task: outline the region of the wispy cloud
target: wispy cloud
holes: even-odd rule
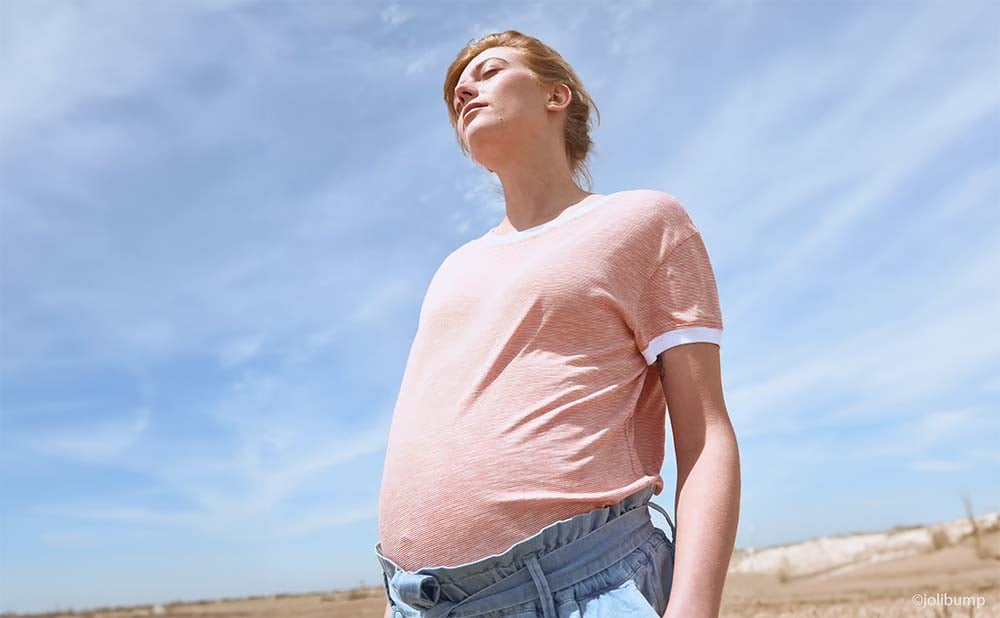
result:
[[[96,535],[90,532],[75,531],[55,532],[46,532],[41,535],[41,541],[48,546],[57,548],[72,547],[92,547],[99,546],[100,542],[100,538]]]
[[[961,470],[961,466],[958,462],[943,460],[924,460],[911,463],[912,468],[919,471],[940,472],[953,472]]]
[[[289,536],[296,536],[317,530],[328,528],[334,528],[375,518],[378,514],[375,508],[365,508],[363,509],[353,509],[318,511],[310,511],[297,518],[296,523],[289,525],[282,529],[282,533]]]
[[[120,456],[137,443],[147,431],[151,423],[153,412],[147,408],[142,408],[135,411],[127,418],[108,421],[99,421],[87,426],[70,429],[50,430],[41,435],[29,437],[33,446],[43,453],[88,463],[111,461]]]
[[[40,506],[33,509],[37,515],[48,515],[81,519],[88,519],[122,523],[159,526],[164,525],[188,525],[197,524],[200,518],[199,514],[193,512],[179,513],[168,513],[143,507],[75,508]]]
[[[384,450],[389,418],[385,413],[361,431],[345,432],[336,430],[333,414],[327,422],[323,420],[322,398],[311,399],[314,392],[302,384],[274,376],[249,374],[232,385],[227,396],[213,405],[208,414],[227,428],[230,437],[217,446],[222,452],[211,454],[209,444],[177,460],[169,445],[149,445],[152,457],[137,455],[116,461],[119,466],[154,480],[172,496],[193,507],[182,511],[141,506],[124,503],[108,506],[104,497],[99,506],[92,501],[39,507],[38,514],[147,525],[183,525],[197,528],[218,529],[246,522],[254,517],[273,517],[286,501],[303,490],[343,473],[351,462]],[[107,452],[111,447],[95,438],[85,444],[103,444]],[[171,458],[163,461],[157,455],[165,450]],[[78,456],[86,449],[78,447],[70,451]],[[46,444],[56,443],[56,438],[48,438]]]
[[[934,280],[920,283],[939,292],[909,314],[883,319],[864,331],[844,334],[835,341],[824,341],[824,346],[817,354],[816,345],[795,344],[787,354],[777,349],[764,370],[748,367],[755,377],[751,383],[736,387],[727,393],[727,400],[735,410],[744,430],[750,432],[765,432],[775,417],[799,416],[800,422],[812,422],[796,410],[796,405],[819,393],[850,393],[854,400],[830,410],[823,416],[841,421],[879,413],[880,407],[893,415],[889,404],[920,401],[945,392],[980,374],[982,368],[996,364],[1000,354],[1000,345],[990,326],[996,315],[1000,314],[1000,292],[983,284],[1000,276],[1000,236],[986,243],[984,252],[970,259],[957,259],[934,276],[941,286],[927,285]],[[975,302],[957,302],[953,300],[976,298]]]

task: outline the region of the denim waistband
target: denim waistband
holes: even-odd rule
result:
[[[422,568],[412,572],[404,570],[381,552],[381,543],[376,544],[375,551],[382,568],[387,590],[391,579],[399,598],[412,607],[420,609],[424,618],[443,618],[461,606],[461,615],[474,615],[503,609],[541,598],[544,616],[556,616],[551,593],[589,578],[628,556],[647,540],[655,530],[646,506],[659,510],[666,518],[671,530],[671,539],[675,539],[675,527],[665,509],[649,501],[653,487],[647,487],[617,503],[550,524],[534,535],[514,544],[505,552],[462,565]]]

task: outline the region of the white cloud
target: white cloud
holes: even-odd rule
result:
[[[924,460],[912,462],[911,466],[914,470],[934,472],[950,472],[959,471],[961,468],[961,464],[955,461],[941,460]]]
[[[403,9],[399,4],[394,3],[387,6],[380,11],[379,16],[383,22],[393,27],[397,27],[409,21],[411,17],[411,12]]]
[[[372,508],[350,509],[310,510],[295,518],[295,523],[284,526],[280,531],[286,536],[296,536],[311,532],[328,528],[334,528],[354,523],[369,520],[377,517],[377,511]]]
[[[223,366],[227,368],[231,368],[245,363],[257,356],[264,342],[262,336],[253,336],[241,337],[232,341],[224,348],[220,351],[220,360]]]
[[[140,408],[132,413],[128,418],[95,423],[91,426],[72,429],[60,429],[46,430],[40,435],[28,435],[33,447],[47,454],[89,463],[98,462],[109,462],[121,456],[140,441],[146,433],[152,420],[152,411],[147,408]]]
[[[50,506],[39,512],[66,516],[153,525],[172,524],[220,529],[258,517],[271,517],[290,498],[318,483],[327,482],[353,461],[384,450],[388,433],[389,415],[376,415],[361,430],[349,431],[338,430],[337,416],[323,403],[331,397],[294,374],[280,375],[246,371],[222,399],[210,404],[207,413],[227,431],[227,438],[214,445],[194,446],[182,451],[167,443],[134,455],[118,464],[154,481],[185,503],[195,505],[191,510],[179,511],[124,504],[107,505],[105,497],[100,507],[86,504]]]
[[[960,255],[929,278],[940,286],[930,286],[926,279],[922,284],[938,291],[910,314],[881,319],[864,331],[844,334],[840,340],[802,341],[788,351],[776,348],[759,367],[749,366],[742,372],[747,383],[727,390],[727,401],[734,417],[749,431],[767,431],[775,417],[798,417],[797,404],[824,394],[841,393],[853,395],[850,405],[840,405],[826,412],[828,420],[867,417],[882,407],[891,411],[891,405],[917,402],[946,391],[977,375],[1000,358],[1000,342],[992,325],[1000,311],[1000,291],[983,283],[1000,278],[1000,236],[983,243],[986,252],[969,259]],[[951,299],[967,299],[957,303]]]
[[[57,548],[78,547],[94,547],[99,545],[101,540],[99,536],[93,533],[73,530],[68,531],[54,532],[43,533],[40,537],[43,543],[51,547]]]

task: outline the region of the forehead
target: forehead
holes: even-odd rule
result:
[[[460,76],[459,82],[461,82],[471,75],[474,70],[478,67],[480,63],[484,63],[491,58],[501,58],[513,64],[519,63],[519,51],[513,48],[500,46],[485,49],[472,59],[467,65]]]

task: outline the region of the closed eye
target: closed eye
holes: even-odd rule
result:
[[[485,77],[494,73],[502,69],[499,67],[494,67],[484,72],[483,75]],[[460,113],[461,109],[461,103],[457,103],[455,107],[456,113]]]

